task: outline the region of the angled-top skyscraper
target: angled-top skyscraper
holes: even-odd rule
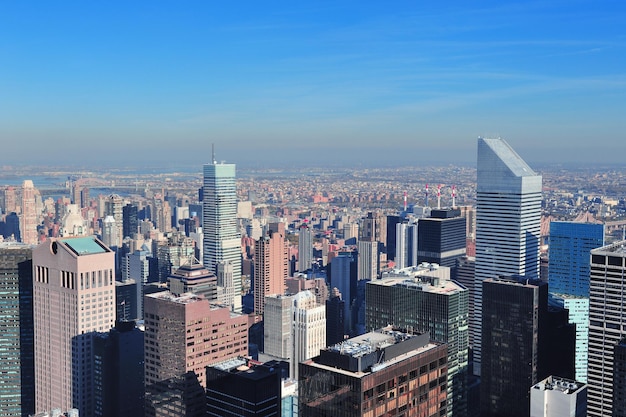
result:
[[[217,268],[218,263],[229,263],[232,267],[232,280],[225,280],[232,283],[232,288],[225,289],[227,294],[233,294],[230,303],[232,310],[236,312],[241,312],[241,239],[237,227],[236,219],[237,207],[236,182],[236,168],[235,164],[218,163],[214,157],[212,162],[203,166],[203,232],[204,236],[203,243],[203,265],[218,275]]]
[[[504,140],[478,138],[477,179],[476,228],[476,252],[474,298],[474,317],[471,323],[471,329],[474,354],[474,372],[480,376],[481,348],[482,282],[486,279],[506,275],[521,275],[533,279],[539,279],[539,250],[542,194],[542,177],[533,171],[519,155]]]

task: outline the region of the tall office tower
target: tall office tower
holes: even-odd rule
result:
[[[396,256],[396,225],[402,222],[402,218],[397,215],[387,215],[386,218],[387,244],[387,258],[390,260],[395,260]]]
[[[174,271],[194,258],[195,254],[195,244],[193,240],[187,237],[181,232],[175,232],[165,241],[159,242],[157,247],[156,254],[158,268],[158,282],[166,282],[169,275]],[[206,267],[212,271],[213,269]]]
[[[454,279],[456,275],[456,261],[466,255],[466,219],[462,217],[459,209],[453,208],[448,209],[432,209],[430,217],[424,218],[419,220],[418,236],[418,262],[435,263],[452,268],[451,274]]]
[[[358,280],[374,280],[378,278],[379,256],[379,243],[375,241],[364,241],[362,240],[358,242]]]
[[[124,235],[123,232],[123,199],[119,195],[115,194],[111,194],[105,199],[104,204],[104,217],[111,216],[113,217],[115,224],[116,232],[114,236],[116,240],[109,245],[118,247],[121,246]]]
[[[109,333],[100,333],[94,337],[94,416],[98,417],[117,416],[143,416],[144,412],[143,406],[144,388],[143,372],[144,364],[144,333],[136,327],[134,321],[118,322]]]
[[[418,263],[418,223],[398,223],[396,225],[395,262],[395,268],[402,269],[411,266],[416,266]]]
[[[447,354],[446,345],[431,343],[428,334],[415,335],[394,330],[388,327],[347,340],[337,345],[327,347],[316,357],[300,364],[299,393],[299,417],[323,417],[340,416],[344,417],[381,416],[397,417],[404,416],[446,416]]]
[[[23,241],[21,240],[20,227],[21,229],[20,223],[21,221],[18,215],[14,211],[6,216],[5,221],[5,229],[3,235],[5,237],[19,242]]]
[[[254,277],[253,281],[254,295],[254,313],[262,315],[264,310],[265,296],[275,294],[283,294],[285,290],[285,280],[289,274],[288,243],[285,239],[283,234],[270,232],[270,234],[261,238],[256,242],[254,250]]]
[[[343,319],[344,328],[342,335],[349,335],[353,334],[353,327],[354,321],[351,310],[351,306],[356,297],[356,286],[357,276],[353,273],[354,269],[354,259],[351,255],[343,254],[333,258],[330,264],[330,284],[331,288],[337,288],[338,292],[342,294],[344,310]]]
[[[467,256],[457,260],[456,274],[455,281],[460,284],[468,290],[468,316],[471,324],[471,322],[474,316],[474,288],[475,258]],[[469,345],[472,346],[474,345],[472,337],[473,337],[473,333],[469,331]]]
[[[298,364],[303,361],[318,355],[321,349],[325,347],[326,339],[326,326],[325,305],[321,305],[317,304],[315,297],[308,289],[293,296],[292,322],[293,326],[292,334],[293,340],[293,354],[291,357],[291,367],[290,374],[294,379],[298,379]]]
[[[0,243],[0,308],[2,312],[2,318],[0,322],[0,377],[0,417],[27,416],[35,412],[34,350],[33,308],[32,301],[33,290],[32,273],[32,249],[28,244],[8,243]]]
[[[201,386],[196,375],[192,370],[181,375],[174,377],[146,386],[145,401],[145,417],[206,417],[206,395],[204,387]]]
[[[137,234],[139,230],[138,213],[138,207],[135,205],[129,203],[122,207],[122,225],[123,233],[122,235],[124,238],[129,237],[133,238]]]
[[[604,224],[566,222],[550,222],[549,253],[549,289],[551,293],[585,297],[589,297],[589,273],[590,267],[589,262],[590,250],[604,246]]]
[[[626,298],[623,293],[623,289],[626,285],[626,240],[591,250],[590,270],[589,333],[588,376],[587,381],[589,387],[588,410],[589,417],[612,416],[614,347],[626,336],[626,317],[623,313],[626,309]]]
[[[483,347],[481,385],[481,410],[484,417],[496,416],[527,417],[530,411],[529,387],[538,382],[539,354],[538,342],[539,338],[540,306],[543,297],[547,305],[547,289],[545,283],[538,285],[512,279],[488,279],[483,281],[482,302],[482,343]]]
[[[118,233],[118,228],[115,220],[113,216],[106,216],[102,222],[102,240],[105,245],[113,247],[117,247],[117,242],[119,241],[117,233]]]
[[[80,207],[83,208],[88,207],[90,206],[89,189],[90,188],[85,187],[81,189],[80,196]]]
[[[27,244],[38,244],[38,233],[37,229],[38,223],[38,216],[36,208],[36,201],[35,196],[36,190],[32,180],[24,180],[22,188],[22,203],[21,220],[20,224],[21,228],[21,241]]]
[[[346,334],[344,321],[346,313],[345,303],[339,290],[335,287],[332,291],[329,299],[325,301],[326,307],[326,346],[332,345],[343,341]]]
[[[292,336],[293,329],[292,320],[293,296],[289,296],[278,294],[266,296],[265,305],[265,310],[263,319],[264,325],[264,353],[280,359],[290,359],[293,347]]]
[[[114,281],[115,253],[95,237],[58,238],[52,238],[33,249],[35,354],[36,411],[47,410],[58,407],[66,409],[72,407],[79,409],[82,417],[93,416],[93,336],[95,332],[108,332],[115,324],[115,286]]]
[[[188,293],[177,296],[168,291],[145,295],[144,303],[145,337],[145,387],[166,379],[180,376],[189,371],[195,372],[201,385],[205,387],[205,367],[218,362],[247,354],[248,346],[248,319],[246,315],[231,314],[230,309],[225,307],[213,306],[202,296]]]
[[[469,354],[468,350],[469,344],[468,327],[469,323],[468,308],[468,290],[450,280],[426,275],[412,277],[390,278],[368,282],[366,286],[366,330],[378,329],[392,323],[394,327],[420,333],[429,332],[431,341],[448,344],[448,353],[447,411],[449,416],[467,416],[467,386]]]
[[[362,227],[360,231],[361,236],[359,240],[363,240],[372,242],[373,241],[379,242],[381,251],[386,253],[387,241],[387,221],[386,216],[379,212],[368,212],[367,216],[362,219]]]
[[[545,379],[532,386],[530,390],[530,417],[560,417],[564,416],[579,417],[586,417],[587,413],[587,387],[584,383],[555,376],[550,376]]]
[[[203,168],[204,183],[203,188],[203,217],[202,221],[203,233],[203,263],[206,267],[215,272],[219,279],[218,263],[230,263],[232,270],[232,280],[229,280],[229,287],[224,291],[233,297],[228,303],[235,312],[241,312],[242,307],[241,298],[241,275],[242,261],[240,235],[238,231],[236,215],[237,209],[236,180],[236,169],[234,164],[217,163],[214,159],[211,164],[205,164]]]
[[[207,377],[206,391],[207,395],[207,416],[243,416],[250,417],[281,416],[281,371],[277,367],[258,363],[245,359],[239,358],[223,362],[207,367],[206,371]]]
[[[613,355],[613,401],[612,405],[613,411],[613,416],[626,416],[626,337],[614,346]]]
[[[539,249],[542,191],[542,177],[534,172],[504,140],[478,138],[477,180],[476,233],[476,252],[474,294],[474,317],[470,324],[470,330],[473,334],[474,374],[481,375],[481,330],[482,308],[482,281],[499,276],[524,275],[529,279],[539,278]]]
[[[212,303],[217,302],[217,276],[198,261],[194,259],[192,262],[186,264],[175,270],[168,278],[168,286],[170,291],[176,295],[181,295],[189,292],[203,296]]]
[[[150,262],[149,258],[151,254],[145,250],[137,250],[132,253],[126,255],[128,271],[128,275],[127,279],[133,279],[137,284],[137,312],[139,320],[143,319],[144,307],[143,308],[144,297],[144,287],[149,283]]]
[[[298,242],[298,271],[303,272],[311,268],[313,260],[313,241],[311,228],[309,226],[306,222],[301,225],[299,229]]]

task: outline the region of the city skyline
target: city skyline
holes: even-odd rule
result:
[[[325,2],[308,5],[253,4],[224,5],[156,3],[152,4],[14,3],[3,5],[0,29],[0,120],[4,163],[65,163],[83,161],[88,154],[101,163],[140,163],[142,159],[169,163],[177,159],[176,145],[181,144],[178,158],[196,166],[209,161],[211,143],[218,145],[218,159],[246,164],[268,158],[292,160],[316,158],[335,163],[406,163],[417,159],[434,163],[472,163],[475,137],[506,137],[528,162],[618,162],[625,145],[620,139],[626,77],[620,70],[624,65],[626,5],[610,1],[600,8],[588,1],[537,3],[484,3],[479,7],[457,2],[429,5],[406,3],[391,6],[375,2]],[[31,148],[44,151],[26,154]]]

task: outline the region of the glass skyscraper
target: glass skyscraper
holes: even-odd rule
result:
[[[217,269],[218,263],[229,263],[232,267],[232,288],[227,288],[225,292],[231,294],[232,300],[230,304],[234,312],[241,312],[242,307],[241,296],[241,239],[237,227],[236,217],[237,209],[236,180],[236,168],[235,164],[218,163],[214,161],[209,164],[205,164],[203,168],[203,220],[202,224],[204,237],[203,242],[203,265],[219,276]]]
[[[569,322],[576,324],[576,350],[575,377],[577,381],[587,382],[589,310],[590,251],[604,245],[604,225],[600,224],[569,222],[550,222],[549,251],[549,265],[548,272],[550,293],[552,302],[569,311]]]
[[[486,279],[501,276],[521,275],[531,279],[539,279],[539,253],[542,193],[542,177],[534,172],[526,163],[503,139],[478,138],[476,224],[476,253],[474,295],[474,317],[471,323],[474,357],[474,372],[480,376],[481,348],[482,282]]]
[[[549,240],[549,289],[551,293],[574,295],[575,296],[589,297],[589,268],[590,250],[604,246],[604,224],[566,222],[551,222]]]

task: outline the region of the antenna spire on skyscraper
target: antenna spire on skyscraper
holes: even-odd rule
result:
[[[216,164],[215,153],[215,146],[213,142],[212,147],[212,163],[215,164]]]

